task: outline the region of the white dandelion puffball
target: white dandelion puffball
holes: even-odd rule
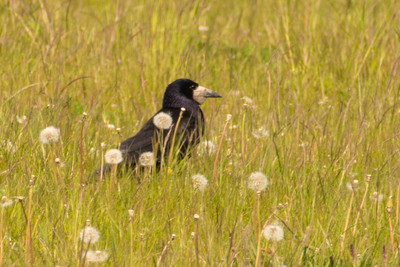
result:
[[[41,131],[39,138],[40,137],[41,144],[47,144],[58,141],[60,136],[60,130],[52,126],[50,126]]]
[[[168,114],[164,112],[161,112],[159,113],[153,117],[153,122],[156,127],[160,129],[164,129],[165,130],[170,128],[172,124],[172,117]]]
[[[145,152],[140,155],[139,160],[139,164],[142,166],[153,166],[155,163],[154,156],[153,152],[149,151],[150,152]]]
[[[81,230],[80,235],[81,240],[86,243],[90,243],[89,242],[92,244],[97,242],[100,238],[100,232],[95,228],[91,226],[86,226],[85,228]]]
[[[196,174],[192,176],[192,179],[194,186],[195,189],[200,191],[204,191],[208,183],[208,181],[204,175],[198,174]]]
[[[384,194],[380,194],[377,192],[373,192],[373,193],[370,198],[371,200],[375,200],[379,202],[383,200],[384,200]]]
[[[262,191],[266,188],[268,184],[268,180],[266,176],[263,173],[259,172],[252,172],[248,179],[248,188],[257,192],[261,192]]]
[[[98,251],[89,250],[86,255],[86,260],[89,262],[103,262],[107,260],[109,255],[108,254],[107,252],[103,251],[96,250]]]
[[[200,32],[206,32],[210,29],[206,26],[202,25],[200,25],[198,29],[199,29]]]
[[[245,96],[241,98],[245,104],[249,105],[249,106],[253,105],[253,100],[250,98]]]
[[[269,136],[269,132],[270,131],[266,130],[263,126],[258,129],[252,132],[252,135],[257,139],[259,139],[264,138]]]
[[[211,141],[206,141],[208,140],[201,142],[198,148],[197,153],[199,156],[205,154],[211,155],[215,153],[216,152],[216,148],[215,144]]]
[[[20,118],[17,114],[16,119],[17,117],[17,122],[20,124],[22,124],[26,122],[27,121],[27,117],[24,115],[21,117]]]
[[[13,200],[8,198],[5,196],[4,195],[1,199],[0,203],[0,207],[4,208],[5,207],[9,206],[13,204]]]
[[[278,241],[282,240],[284,236],[284,232],[282,227],[278,225],[274,224],[270,224],[272,225],[267,225],[263,230],[262,232],[264,236],[267,240]]]
[[[112,164],[118,164],[122,162],[123,161],[122,152],[120,150],[116,149],[109,149],[105,154],[105,159],[107,163]]]

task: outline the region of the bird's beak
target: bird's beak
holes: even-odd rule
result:
[[[198,86],[193,92],[193,99],[201,105],[206,99],[207,98],[219,98],[223,97],[216,92],[202,86]]]

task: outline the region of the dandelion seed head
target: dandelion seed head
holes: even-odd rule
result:
[[[5,147],[6,151],[14,153],[16,150],[15,146],[13,144],[10,140],[3,140],[3,146]]]
[[[120,150],[116,149],[109,149],[105,154],[105,159],[107,163],[112,164],[118,164],[122,162],[123,160],[122,154]]]
[[[133,209],[129,209],[128,212],[129,217],[132,218],[133,218],[134,214],[134,210]]]
[[[374,191],[370,198],[371,200],[375,200],[379,202],[384,200],[384,194],[379,194],[379,193],[375,191],[375,193]]]
[[[197,220],[201,217],[197,214],[195,214],[194,217],[195,220]]]
[[[161,112],[159,113],[153,117],[153,122],[156,127],[160,129],[164,129],[165,130],[170,128],[172,124],[172,118],[170,114],[163,112]]]
[[[250,106],[254,105],[253,104],[253,100],[250,98],[245,96],[241,98],[244,102],[244,104],[246,104]]]
[[[27,117],[24,115],[21,117],[19,117],[18,114],[16,118],[18,123],[21,124],[25,123],[27,121]]]
[[[88,250],[86,256],[86,260],[89,262],[103,262],[107,260],[109,256],[107,252],[103,251],[96,250],[98,251]]]
[[[269,136],[269,131],[265,129],[265,127],[261,126],[263,127],[261,127],[256,130],[252,132],[252,135],[257,139],[261,139]]]
[[[95,228],[91,226],[85,226],[85,228],[81,230],[80,234],[80,238],[83,242],[88,243],[90,242],[92,244],[96,243],[100,238],[100,232]]]
[[[200,32],[206,32],[210,29],[206,26],[203,25],[199,26],[199,28],[198,28]]]
[[[256,192],[260,192],[264,190],[268,186],[268,182],[269,183],[267,178],[263,173],[259,172],[252,172],[248,179],[248,188],[255,191]]]
[[[264,236],[267,240],[275,241],[277,242],[283,239],[284,235],[284,232],[282,227],[276,224],[270,224],[272,225],[267,225],[263,230],[262,232]]]
[[[199,146],[198,145],[197,153],[199,156],[202,155],[206,154],[207,155],[211,155],[215,153],[216,152],[216,148],[215,144],[211,141],[206,140],[206,141],[201,142]]]
[[[192,176],[192,179],[194,186],[195,189],[200,191],[204,191],[208,183],[208,181],[204,175],[198,174],[196,174]]]
[[[113,124],[109,124],[107,125],[108,129],[113,130],[115,129],[115,126]]]
[[[7,207],[13,204],[13,200],[8,198],[9,197],[3,196],[1,199],[0,203],[0,207],[3,207],[1,208]]]
[[[145,152],[140,155],[139,160],[139,164],[142,166],[153,166],[155,163],[154,156],[153,152],[149,151],[150,152]]]
[[[58,141],[60,136],[60,130],[52,126],[50,126],[41,131],[41,132],[39,137],[42,144],[47,144]]]
[[[357,191],[358,189],[358,182],[360,181],[356,180],[352,180],[351,183],[346,183],[346,188],[350,191],[354,191],[352,190]]]
[[[232,119],[232,115],[231,114],[227,114],[227,121],[230,121]]]

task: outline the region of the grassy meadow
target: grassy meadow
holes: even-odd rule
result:
[[[87,266],[91,265],[126,266],[397,266],[400,262],[400,4],[397,0],[378,1],[374,0],[236,1],[145,1],[95,1],[5,0],[0,3],[0,199],[0,263],[4,266]],[[206,131],[202,139],[212,141],[216,148],[209,153],[196,150],[182,161],[172,160],[169,168],[128,171],[107,174],[102,181],[81,185],[101,163],[105,152],[132,135],[161,107],[163,93],[168,83],[183,77],[189,78],[221,94],[223,99],[208,99],[202,106],[206,121]],[[248,176],[257,171],[264,173],[269,181],[267,188],[258,194],[248,188]],[[41,144],[39,133],[49,125],[60,129],[60,140],[50,144]],[[280,225],[285,234],[281,241],[267,240],[261,232],[265,225]],[[80,237],[82,229],[89,224],[101,233],[98,242],[83,243]],[[195,189],[191,176],[201,173],[209,180],[204,192]],[[91,250],[107,253],[109,257],[102,263],[89,263],[86,258]]]

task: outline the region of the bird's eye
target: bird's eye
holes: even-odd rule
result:
[[[191,85],[189,88],[193,90],[197,87],[195,85]]]

